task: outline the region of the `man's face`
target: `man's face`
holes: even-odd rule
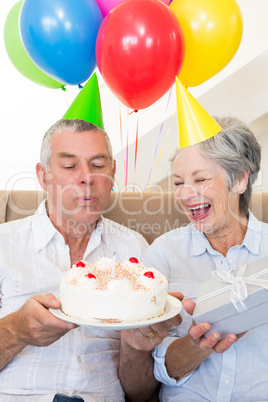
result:
[[[114,181],[115,168],[109,154],[106,140],[104,136],[101,132],[88,131],[80,133],[71,133],[67,131],[57,134],[53,137],[51,145],[51,152],[50,167],[47,173],[43,168],[37,165],[37,172],[41,186],[48,194],[48,202],[49,216],[53,224],[57,227],[71,228],[80,224],[94,224],[100,215],[107,206]]]

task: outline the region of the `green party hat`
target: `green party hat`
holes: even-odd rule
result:
[[[94,124],[102,129],[104,129],[103,119],[102,112],[99,89],[97,76],[95,72],[90,78],[84,87],[80,91],[64,115],[62,119],[77,119],[87,121]]]

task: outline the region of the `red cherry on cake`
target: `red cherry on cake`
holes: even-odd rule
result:
[[[91,273],[89,273],[86,275],[84,276],[90,279],[93,279],[91,278],[96,279],[95,275]]]
[[[80,261],[76,263],[76,267],[80,267],[84,268],[86,266],[84,262],[82,261]]]
[[[130,257],[132,258],[129,258],[129,261],[132,263],[137,263],[135,264],[139,263],[138,259],[134,257]]]
[[[148,271],[144,273],[144,277],[145,276],[149,278],[154,279],[155,278],[153,272],[149,271]]]

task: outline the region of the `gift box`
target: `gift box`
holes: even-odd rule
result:
[[[207,322],[211,325],[211,329],[206,336],[215,331],[219,333],[222,338],[231,333],[238,334],[251,329],[262,325],[268,322],[268,257],[266,257],[230,271],[213,271],[212,275],[213,279],[203,283],[200,287],[199,294],[193,316],[195,323]]]

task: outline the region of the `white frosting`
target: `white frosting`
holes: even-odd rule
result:
[[[138,276],[137,280],[140,284],[146,288],[151,289],[152,289],[158,286],[160,282],[160,279],[158,277],[152,278],[150,278],[146,276],[143,275],[139,277]]]
[[[132,286],[131,282],[127,279],[112,279],[107,285],[107,287],[108,291],[124,293],[125,292],[129,292],[132,290]]]
[[[118,321],[131,322],[155,317],[163,314],[166,302],[168,284],[166,279],[160,272],[153,268],[146,268],[140,263],[137,264],[127,261],[123,263],[115,263],[114,259],[105,257],[97,261],[94,265],[82,261],[87,265],[83,268],[72,268],[63,275],[60,287],[60,295],[63,312],[73,317],[85,320],[96,319],[103,321],[109,321],[113,320]],[[154,278],[149,278],[143,274],[148,271],[152,271]],[[89,278],[85,276],[91,272],[96,278]]]
[[[97,289],[98,285],[98,282],[96,278],[90,278],[86,277],[83,273],[83,275],[79,275],[77,278],[76,286],[78,286],[84,289],[90,290]]]
[[[68,279],[70,282],[80,276],[80,274],[83,275],[85,275],[86,272],[85,269],[86,268],[74,267],[70,270],[66,272],[68,272]]]
[[[123,264],[126,268],[133,269],[133,268],[135,269],[139,269],[144,270],[145,268],[143,264],[141,262],[137,263],[133,263],[128,260],[125,260],[123,263]]]
[[[111,268],[111,267],[115,265],[115,259],[113,259],[106,257],[102,257],[101,259],[96,262],[96,267],[101,270],[107,270]]]
[[[85,265],[84,267],[78,266],[76,265],[78,264],[73,264],[72,267],[72,269],[80,269],[82,270],[86,268],[89,268],[90,266],[93,267],[93,265],[92,265],[86,261],[82,260],[78,262],[85,264],[83,265]]]

